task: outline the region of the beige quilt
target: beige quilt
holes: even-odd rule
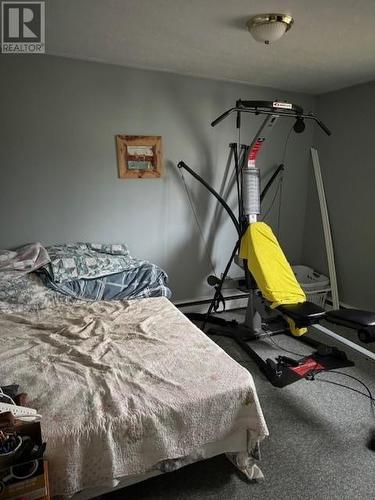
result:
[[[39,311],[19,314],[0,313],[0,385],[16,383],[29,395],[29,404],[42,414],[42,429],[47,445],[52,495],[69,496],[85,488],[102,485],[115,486],[117,478],[148,471],[164,461],[187,456],[202,445],[220,440],[237,429],[247,429],[249,437],[249,459],[254,446],[268,434],[251,375],[189,321],[165,297],[128,301],[84,303],[57,306]],[[255,461],[249,460],[250,470]]]

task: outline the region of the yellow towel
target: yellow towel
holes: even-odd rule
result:
[[[240,249],[240,258],[247,259],[249,270],[253,276],[264,298],[271,302],[271,307],[276,309],[279,305],[301,303],[306,301],[306,296],[301,287],[297,281],[292,269],[285,256],[271,228],[266,224],[262,222],[257,222],[249,225],[246,232],[242,238]],[[288,318],[291,331],[294,335],[301,335],[308,330],[305,328],[296,328],[292,319]]]

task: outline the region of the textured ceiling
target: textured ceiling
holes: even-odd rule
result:
[[[47,53],[56,55],[173,72],[210,78],[244,82],[264,86],[315,94],[330,91],[375,79],[375,0],[133,0],[47,0],[46,5],[46,37]],[[246,20],[252,15],[265,12],[279,12],[291,14],[295,19],[295,25],[281,40],[270,46],[259,44],[252,39],[245,27]]]

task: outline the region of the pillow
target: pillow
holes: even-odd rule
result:
[[[52,280],[56,283],[61,283],[81,279],[99,278],[108,275],[113,274],[133,268],[137,266],[138,260],[132,259],[126,246],[122,244],[120,245],[89,243],[75,243],[71,244],[55,245],[46,247],[50,258],[50,265],[43,267],[49,274]]]
[[[114,244],[92,243],[87,243],[87,245],[90,249],[101,253],[105,253],[113,255],[117,255],[130,256],[129,250],[125,244]]]

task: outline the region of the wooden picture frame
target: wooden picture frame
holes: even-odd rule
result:
[[[161,136],[145,136],[123,135],[117,135],[116,140],[118,167],[119,178],[139,179],[150,178],[160,178],[163,172],[162,165],[162,140]]]

